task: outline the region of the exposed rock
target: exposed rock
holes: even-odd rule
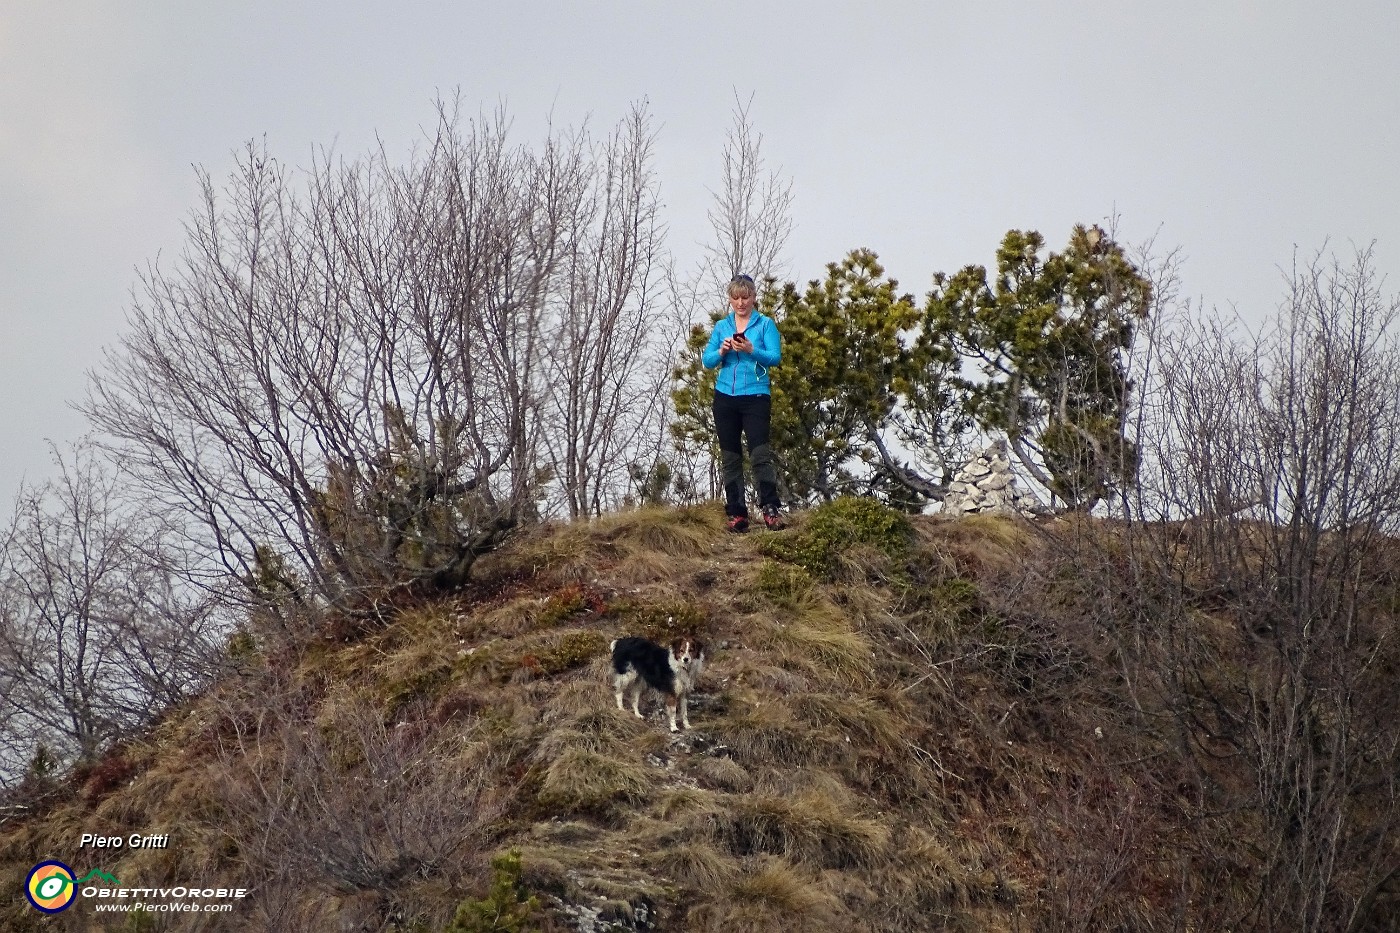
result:
[[[943,512],[950,515],[983,513],[1032,515],[1043,514],[1048,510],[1032,492],[1018,488],[1018,478],[1013,474],[1005,440],[999,440],[990,445],[955,474],[942,505]]]
[[[1014,477],[1008,472],[993,472],[988,476],[979,481],[978,488],[988,491],[993,491],[1002,489],[1006,487],[1014,481]]]
[[[623,901],[611,900],[595,895],[593,905],[559,901],[561,910],[573,923],[578,933],[628,933],[632,931],[649,931],[653,929],[653,911],[651,905],[644,900],[634,903]]]

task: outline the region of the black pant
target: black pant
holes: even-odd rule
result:
[[[778,494],[777,475],[769,442],[771,411],[771,398],[768,394],[733,396],[717,391],[714,396],[713,411],[721,454],[722,480],[725,491],[727,515],[747,517],[748,513],[745,495],[741,435],[746,437],[750,458],[756,479],[761,507],[779,508],[781,504]]]

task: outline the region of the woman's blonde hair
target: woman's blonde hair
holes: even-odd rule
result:
[[[753,278],[744,274],[736,274],[731,280],[727,287],[727,295],[731,298],[739,297],[741,294],[755,296],[757,291]]]

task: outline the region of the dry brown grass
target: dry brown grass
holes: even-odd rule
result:
[[[715,549],[716,533],[722,530],[723,518],[714,508],[694,506],[674,509],[651,507],[615,513],[596,520],[593,531],[605,539],[619,544],[626,555],[659,554],[677,558],[705,556]]]
[[[653,587],[658,579],[667,579],[677,572],[677,558],[660,551],[637,550],[628,552],[624,558],[611,573],[611,578],[618,587],[634,590],[646,587]],[[668,595],[673,595],[675,591],[668,589]]]
[[[717,790],[732,792],[745,792],[752,789],[754,782],[752,774],[737,762],[729,758],[719,757],[703,757],[691,767],[691,773],[704,785]]]
[[[841,738],[806,727],[783,700],[774,699],[736,710],[714,724],[710,730],[717,740],[729,748],[736,761],[748,768],[776,765],[791,767],[837,767],[850,759],[850,745]]]
[[[1027,557],[1037,551],[1042,539],[1036,527],[1021,519],[995,515],[969,515],[954,519],[936,517],[917,524],[916,530],[923,559],[934,566],[946,576],[980,577],[984,575],[1005,572],[1016,573]]]
[[[870,676],[874,654],[872,645],[866,636],[853,628],[837,607],[828,601],[813,601],[800,612],[785,613],[774,619],[756,621],[758,644],[768,649],[781,665],[789,668],[810,671],[818,678],[853,685],[865,682]]]
[[[696,841],[689,841],[663,848],[648,861],[660,876],[677,885],[695,892],[711,892],[723,890],[733,883],[740,869],[738,862],[707,843]]]
[[[0,829],[0,871],[17,878],[40,857],[75,857],[53,844],[82,832],[180,831],[180,849],[124,855],[107,868],[145,881],[259,878],[259,896],[242,920],[249,929],[313,929],[318,924],[384,925],[392,912],[436,930],[483,876],[491,852],[520,849],[528,887],[546,900],[543,929],[561,929],[561,903],[602,905],[615,917],[654,907],[656,929],[741,932],[1055,929],[1075,891],[1093,891],[1115,867],[1114,852],[1133,863],[1132,884],[1109,885],[1098,916],[1136,928],[1169,929],[1172,897],[1229,899],[1232,890],[1181,877],[1170,845],[1215,843],[1220,864],[1247,864],[1248,822],[1229,813],[1191,824],[1190,776],[1152,724],[1161,713],[1127,691],[1118,675],[1125,663],[1087,612],[1110,613],[1103,590],[1082,584],[1072,549],[1052,543],[1074,529],[997,518],[917,519],[908,559],[866,547],[835,556],[826,577],[760,551],[765,535],[726,536],[717,507],[684,510],[642,509],[574,525],[533,530],[481,562],[477,585],[449,603],[411,606],[391,625],[352,644],[323,643],[255,665],[167,720],[126,754],[132,776],[90,800],[73,789],[43,820]],[[365,742],[355,741],[345,710],[359,710],[374,741],[400,748],[418,768],[404,792],[428,800],[450,774],[480,775],[479,799],[499,815],[481,825],[463,811],[436,829],[470,836],[472,851],[385,885],[378,900],[340,890],[328,871],[270,872],[247,836],[256,821],[236,803],[251,776],[276,777],[296,729],[320,745],[311,780],[344,789],[369,766]],[[712,649],[691,713],[694,731],[674,738],[656,717],[643,721],[615,708],[608,677],[607,640],[622,634],[666,635],[679,630],[701,633]],[[1225,619],[1200,615],[1193,649],[1247,684],[1246,638]],[[1118,851],[1104,840],[1129,799],[1144,830]],[[294,890],[317,905],[307,913],[273,903]],[[1094,781],[1111,769],[1117,796],[1096,796]],[[218,758],[241,734],[248,752],[234,762]],[[17,915],[0,906],[0,929]]]
[[[900,580],[900,562],[878,547],[868,544],[856,544],[834,556],[829,574],[831,582],[842,588],[857,587],[887,586]]]
[[[868,750],[890,755],[902,753],[908,740],[911,712],[902,695],[888,693],[877,696],[869,696],[846,694],[813,693],[804,696],[796,708],[803,720],[816,727],[830,730]]]
[[[480,614],[474,627],[483,632],[489,632],[496,636],[514,637],[534,630],[541,610],[546,602],[545,597],[531,596],[514,599]]]
[[[723,798],[720,794],[694,785],[673,774],[662,777],[663,782],[669,782],[670,786],[659,794],[656,802],[636,824],[639,834],[659,843],[675,836],[678,827],[681,823],[680,817],[695,814],[710,814],[715,812]]]
[[[725,668],[734,687],[750,687],[750,692],[744,695],[751,697],[756,693],[771,694],[781,697],[806,692],[812,689],[813,678],[806,672],[792,670],[777,663],[780,659],[775,658],[769,653],[745,649],[737,652],[724,660]]]
[[[645,802],[654,788],[653,778],[644,766],[581,748],[569,748],[549,763],[545,770],[538,801],[551,812],[563,815],[606,816],[614,812],[614,806],[620,804],[635,806]]]
[[[779,859],[761,859],[737,875],[720,895],[702,903],[687,915],[687,927],[701,933],[770,933],[775,930],[788,929],[825,933],[852,929],[852,919],[844,910],[838,899],[820,886],[816,879]]]
[[[994,893],[948,849],[931,834],[916,827],[908,827],[891,853],[891,860],[900,866],[900,870],[889,875],[889,883],[897,895],[886,900],[890,921],[895,924],[911,922],[916,917],[939,917],[949,919],[965,911],[975,903],[992,897]]]
[[[567,525],[547,525],[522,535],[509,550],[502,550],[481,560],[473,570],[473,577],[479,581],[488,582],[519,575],[553,586],[595,579],[604,568],[617,559],[617,549],[600,546],[602,542],[591,533],[585,522]]]
[[[718,818],[707,822],[714,839],[737,857],[757,855],[779,855],[790,861],[828,868],[870,870],[884,864],[890,837],[889,829],[878,820],[858,815],[861,806],[849,793],[809,791],[792,796],[738,795],[726,801]]]
[[[556,586],[593,580],[606,573],[627,572],[627,564],[639,562],[659,569],[665,565],[654,561],[656,555],[679,559],[699,558],[712,553],[722,525],[722,514],[711,507],[669,509],[650,507],[612,513],[590,520],[543,526],[518,536],[512,547],[482,559],[474,570],[475,579],[490,583],[522,575]]]
[[[605,654],[593,659],[586,667],[579,668],[578,675],[557,685],[544,700],[541,707],[541,722],[550,726],[572,722],[582,717],[600,716],[609,710],[602,703],[602,699],[613,700],[612,687],[607,674],[611,664]],[[615,724],[605,727],[600,723],[597,728],[624,728]]]
[[[595,700],[595,706],[580,709],[572,715],[562,720],[544,736],[536,740],[535,760],[551,761],[570,749],[580,749],[611,756],[633,758],[666,747],[667,734],[628,712],[619,711],[613,706],[601,706]]]

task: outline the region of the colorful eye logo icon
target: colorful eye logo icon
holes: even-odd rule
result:
[[[76,896],[76,890],[73,872],[66,864],[56,861],[46,861],[35,866],[30,872],[26,880],[25,893],[30,903],[37,909],[46,913],[57,913],[69,907]]]

